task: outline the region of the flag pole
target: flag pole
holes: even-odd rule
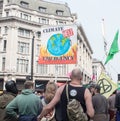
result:
[[[104,17],[102,20],[102,33],[104,45],[104,48],[105,56],[107,56],[107,41],[105,37],[105,26]]]
[[[106,38],[105,24],[105,21],[103,17],[102,20],[102,34],[104,46],[104,53],[105,53],[104,57],[106,58],[108,54],[107,50],[107,46],[108,44]],[[111,73],[107,71],[111,69],[110,68],[108,64],[105,70],[105,72],[107,75],[111,75],[108,73]],[[102,69],[102,71],[103,71],[103,70]]]

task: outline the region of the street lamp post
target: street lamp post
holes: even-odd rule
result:
[[[31,51],[31,79],[33,82],[33,75],[34,63],[34,42],[35,36],[33,34],[32,43],[31,48],[32,46]]]
[[[55,64],[55,83],[57,83],[58,70],[58,65]]]

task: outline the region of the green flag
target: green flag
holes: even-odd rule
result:
[[[111,60],[113,58],[114,54],[116,54],[119,50],[118,43],[118,39],[119,31],[117,31],[111,46],[110,50],[106,59],[105,64],[107,64],[109,60]]]

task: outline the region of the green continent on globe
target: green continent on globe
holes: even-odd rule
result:
[[[55,56],[60,56],[64,54],[69,50],[70,46],[70,39],[68,38],[63,38],[65,37],[61,34],[55,34],[51,36],[47,43],[47,48],[50,53]]]

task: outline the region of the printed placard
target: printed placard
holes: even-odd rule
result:
[[[57,26],[46,26],[42,27],[41,32],[41,42],[39,58],[38,63],[41,64],[75,64],[77,61],[77,26],[75,25],[64,25],[60,26],[61,25]]]

